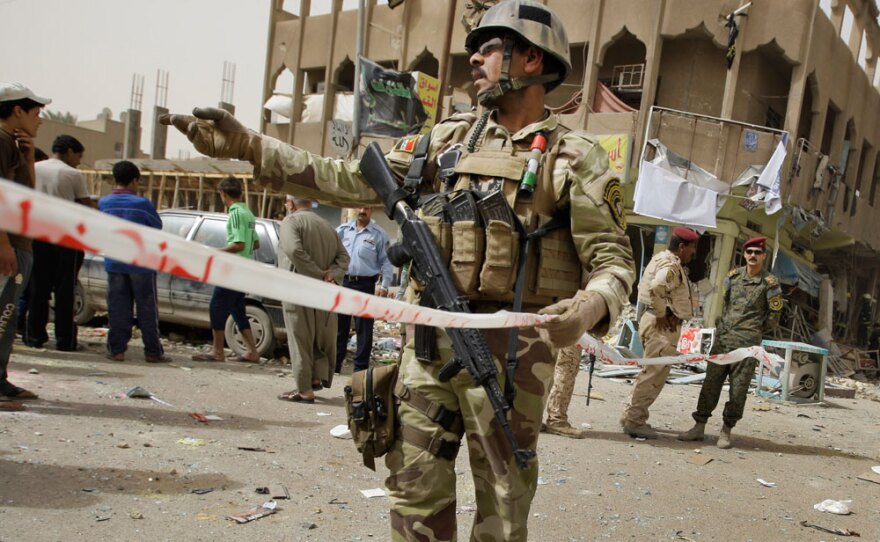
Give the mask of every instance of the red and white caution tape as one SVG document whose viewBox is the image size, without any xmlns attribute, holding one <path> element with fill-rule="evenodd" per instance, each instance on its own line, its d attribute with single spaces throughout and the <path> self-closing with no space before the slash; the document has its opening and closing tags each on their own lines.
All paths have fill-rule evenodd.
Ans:
<svg viewBox="0 0 880 542">
<path fill-rule="evenodd" d="M 390 321 L 450 328 L 500 328 L 536 326 L 550 317 L 535 314 L 500 311 L 492 314 L 475 314 L 455 313 L 426 308 L 387 298 L 376 297 L 276 268 L 188 241 L 162 231 L 132 223 L 92 209 L 26 188 L 0 178 L 0 229 L 34 239 L 106 256 L 115 260 L 203 282 L 316 309 Z"/>
<path fill-rule="evenodd" d="M 754 346 L 735 349 L 731 352 L 711 355 L 697 354 L 683 354 L 675 356 L 666 356 L 650 358 L 627 358 L 621 355 L 618 351 L 599 340 L 585 333 L 577 343 L 586 353 L 595 355 L 597 360 L 605 364 L 620 365 L 664 365 L 697 363 L 705 361 L 721 365 L 729 365 L 750 357 L 757 358 L 761 364 L 773 372 L 784 363 L 784 359 L 778 355 L 768 352 L 760 346 Z"/>
</svg>

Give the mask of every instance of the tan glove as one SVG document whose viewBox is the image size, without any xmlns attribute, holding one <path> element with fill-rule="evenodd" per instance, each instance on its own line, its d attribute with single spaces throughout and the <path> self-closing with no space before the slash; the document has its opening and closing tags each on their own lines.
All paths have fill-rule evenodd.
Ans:
<svg viewBox="0 0 880 542">
<path fill-rule="evenodd" d="M 592 329 L 608 315 L 607 304 L 599 294 L 581 290 L 574 297 L 560 301 L 539 311 L 539 314 L 559 315 L 554 319 L 542 324 L 537 327 L 539 334 L 544 341 L 556 348 L 563 348 L 575 344 L 584 333 Z"/>
<path fill-rule="evenodd" d="M 188 115 L 166 114 L 159 118 L 160 123 L 174 126 L 192 142 L 197 151 L 208 156 L 218 158 L 229 158 L 245 160 L 259 166 L 261 155 L 261 135 L 248 129 L 227 111 L 221 109 L 210 108 L 194 108 L 192 116 Z"/>
</svg>

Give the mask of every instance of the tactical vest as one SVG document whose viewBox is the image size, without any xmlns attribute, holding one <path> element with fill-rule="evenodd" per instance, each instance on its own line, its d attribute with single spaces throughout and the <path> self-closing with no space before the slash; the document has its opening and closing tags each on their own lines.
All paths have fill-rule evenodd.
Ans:
<svg viewBox="0 0 880 542">
<path fill-rule="evenodd" d="M 560 125 L 547 135 L 547 150 L 541 156 L 537 182 L 533 194 L 522 194 L 519 189 L 530 153 L 529 145 L 500 148 L 500 140 L 485 141 L 485 133 L 472 153 L 463 147 L 461 157 L 454 169 L 457 179 L 450 191 L 440 194 L 419 209 L 419 214 L 432 231 L 460 293 L 480 306 L 480 302 L 508 303 L 513 301 L 521 250 L 521 236 L 532 232 L 549 222 L 559 211 L 553 181 L 554 166 L 561 139 L 569 130 Z M 565 227 L 557 228 L 527 244 L 523 307 L 542 307 L 572 296 L 581 287 L 583 270 L 572 237 L 570 228 L 567 222 Z M 478 190 L 483 182 L 490 182 L 498 189 L 522 225 L 522 229 L 503 220 L 444 220 L 449 214 L 448 203 L 463 191 Z M 471 125 L 464 141 L 480 136 L 476 132 L 481 122 Z M 435 192 L 441 192 L 444 183 L 436 175 L 432 185 Z M 417 292 L 421 285 L 415 284 Z"/>
</svg>

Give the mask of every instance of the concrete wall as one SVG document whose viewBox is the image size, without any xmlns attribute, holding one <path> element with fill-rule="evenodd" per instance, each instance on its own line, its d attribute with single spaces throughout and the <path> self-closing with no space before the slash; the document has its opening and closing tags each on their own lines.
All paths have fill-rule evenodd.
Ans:
<svg viewBox="0 0 880 542">
<path fill-rule="evenodd" d="M 37 146 L 51 156 L 51 144 L 57 136 L 64 134 L 71 135 L 81 142 L 85 148 L 83 159 L 83 166 L 92 167 L 97 160 L 118 158 L 122 157 L 125 134 L 125 127 L 123 123 L 116 121 L 104 119 L 99 119 L 88 121 L 82 121 L 74 125 L 43 119 L 36 141 Z"/>
</svg>

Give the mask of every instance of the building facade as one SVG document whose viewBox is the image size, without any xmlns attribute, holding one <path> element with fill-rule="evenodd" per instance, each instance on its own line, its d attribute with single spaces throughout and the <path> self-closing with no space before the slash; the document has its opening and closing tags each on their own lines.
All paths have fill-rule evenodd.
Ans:
<svg viewBox="0 0 880 542">
<path fill-rule="evenodd" d="M 740 204 L 745 189 L 735 188 L 702 246 L 695 276 L 702 294 L 704 323 L 711 324 L 720 311 L 720 284 L 730 268 L 739 264 L 741 241 L 755 235 L 767 235 L 794 272 L 788 282 L 806 329 L 827 328 L 839 339 L 854 339 L 863 293 L 877 298 L 880 230 L 873 225 L 880 216 L 880 135 L 877 61 L 880 41 L 875 0 L 545 0 L 566 23 L 573 70 L 567 81 L 548 96 L 548 104 L 558 108 L 567 126 L 618 137 L 618 149 L 609 149 L 613 161 L 621 165 L 631 203 L 645 139 L 659 138 L 663 144 L 731 186 L 746 165 L 765 165 L 782 132 L 788 133 L 781 188 L 784 210 L 768 216 L 762 206 L 750 209 Z M 334 155 L 329 139 L 331 120 L 345 117 L 346 96 L 353 91 L 358 14 L 355 0 L 332 0 L 330 7 L 308 0 L 272 0 L 264 98 L 288 96 L 290 109 L 282 116 L 265 109 L 261 131 L 316 153 Z M 396 9 L 368 0 L 364 56 L 387 67 L 430 74 L 441 81 L 440 117 L 475 105 L 461 20 L 467 1 L 407 0 Z M 632 214 L 628 217 L 637 260 L 645 250 L 644 262 L 666 245 L 658 233 L 670 224 Z M 795 321 L 784 332 L 803 339 Z M 737 37 L 731 42 L 730 20 L 736 23 Z"/>
</svg>

